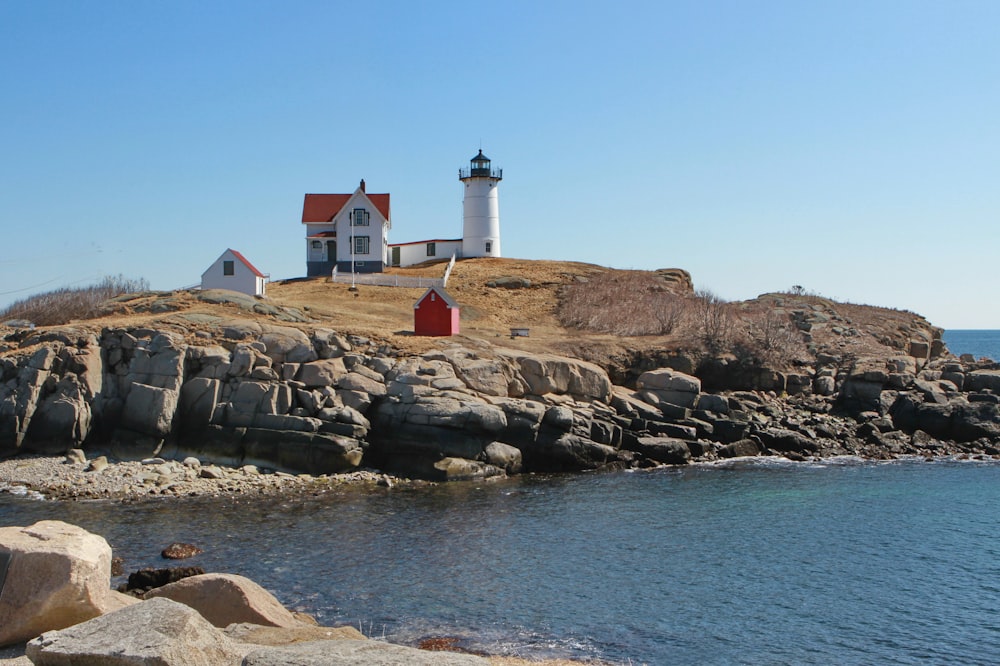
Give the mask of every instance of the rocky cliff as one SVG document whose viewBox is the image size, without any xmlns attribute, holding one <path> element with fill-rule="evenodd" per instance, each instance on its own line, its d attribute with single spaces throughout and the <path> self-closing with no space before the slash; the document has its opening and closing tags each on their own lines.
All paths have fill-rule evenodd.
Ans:
<svg viewBox="0 0 1000 666">
<path fill-rule="evenodd" d="M 63 452 L 71 448 L 105 450 L 122 459 L 196 456 L 205 461 L 320 474 L 372 467 L 402 475 L 441 480 L 474 478 L 534 471 L 557 471 L 683 463 L 691 460 L 774 453 L 795 457 L 844 454 L 884 457 L 906 454 L 1000 454 L 1000 368 L 989 362 L 953 358 L 930 336 L 923 345 L 908 332 L 898 353 L 863 356 L 816 352 L 815 363 L 788 371 L 757 370 L 748 390 L 719 381 L 731 359 L 681 362 L 647 356 L 616 386 L 605 369 L 595 363 L 554 354 L 511 349 L 481 340 L 441 341 L 422 353 L 402 351 L 385 342 L 330 330 L 234 320 L 189 331 L 177 326 L 88 329 L 77 326 L 10 333 L 0 363 L 0 453 Z"/>
</svg>

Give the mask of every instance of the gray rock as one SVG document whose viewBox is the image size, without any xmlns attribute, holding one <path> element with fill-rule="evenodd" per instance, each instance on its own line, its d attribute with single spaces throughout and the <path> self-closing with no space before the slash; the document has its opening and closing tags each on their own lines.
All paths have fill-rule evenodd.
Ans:
<svg viewBox="0 0 1000 666">
<path fill-rule="evenodd" d="M 568 394 L 581 401 L 599 400 L 605 403 L 611 397 L 612 385 L 605 371 L 597 365 L 583 361 L 549 354 L 535 354 L 514 350 L 497 350 L 498 357 L 506 361 L 516 372 L 516 376 L 511 381 L 511 385 L 518 381 L 527 388 L 528 393 L 539 396 L 549 394 Z M 508 394 L 517 397 L 522 397 L 509 389 Z"/>
<path fill-rule="evenodd" d="M 285 646 L 261 648 L 250 652 L 244 659 L 242 666 L 488 666 L 490 662 L 479 656 L 437 651 L 433 652 L 371 640 L 336 640 L 296 643 Z"/>
<path fill-rule="evenodd" d="M 457 481 L 489 478 L 504 475 L 503 469 L 494 465 L 484 462 L 452 457 L 446 457 L 434 463 L 433 467 L 434 471 L 432 480 L 447 481 Z"/>
<path fill-rule="evenodd" d="M 821 396 L 828 396 L 833 395 L 836 391 L 836 385 L 834 377 L 830 376 L 820 376 L 813 380 L 813 392 Z"/>
<path fill-rule="evenodd" d="M 244 651 L 189 606 L 166 599 L 151 599 L 59 631 L 48 632 L 28 643 L 25 653 L 36 666 L 156 666 L 191 664 L 202 666 L 233 666 L 239 662 Z"/>
<path fill-rule="evenodd" d="M 8 645 L 29 640 L 46 631 L 64 628 L 100 615 L 121 606 L 110 591 L 111 548 L 103 538 L 76 526 L 59 521 L 42 521 L 26 527 L 0 527 L 0 550 L 10 558 L 0 603 L 0 645 Z"/>
<path fill-rule="evenodd" d="M 179 398 L 179 412 L 183 421 L 183 427 L 192 430 L 200 430 L 206 428 L 212 421 L 219 399 L 221 387 L 221 383 L 218 379 L 194 378 L 185 382 L 182 387 Z"/>
<path fill-rule="evenodd" d="M 121 416 L 123 426 L 131 431 L 155 437 L 165 437 L 170 433 L 178 402 L 178 391 L 170 389 L 151 386 L 139 383 L 133 383 L 125 402 L 124 409 Z"/>
<path fill-rule="evenodd" d="M 337 387 L 341 389 L 363 392 L 376 397 L 386 395 L 386 387 L 384 383 L 373 379 L 359 372 L 351 371 L 337 380 Z"/>
<path fill-rule="evenodd" d="M 307 387 L 311 388 L 335 385 L 338 379 L 346 374 L 347 370 L 342 359 L 338 358 L 332 358 L 309 362 L 305 362 L 300 367 L 296 379 L 301 382 Z"/>
<path fill-rule="evenodd" d="M 265 345 L 267 355 L 276 363 L 290 362 L 297 363 L 303 363 L 316 360 L 318 357 L 310 339 L 305 333 L 295 328 L 276 326 L 263 326 L 264 333 L 259 340 Z"/>
<path fill-rule="evenodd" d="M 750 439 L 744 439 L 725 445 L 716 450 L 720 458 L 729 458 L 751 456 L 756 456 L 760 454 L 760 446 L 754 441 Z"/>
<path fill-rule="evenodd" d="M 486 462 L 498 468 L 502 469 L 509 474 L 516 474 L 520 472 L 522 468 L 522 453 L 518 448 L 499 442 L 492 442 L 486 446 L 483 452 L 483 456 Z"/>
<path fill-rule="evenodd" d="M 653 460 L 667 464 L 685 464 L 691 459 L 691 453 L 688 444 L 681 440 L 665 437 L 640 437 L 637 441 L 636 451 Z"/>
<path fill-rule="evenodd" d="M 697 399 L 696 409 L 723 414 L 728 413 L 730 409 L 728 399 L 724 396 L 713 394 L 701 394 Z"/>
</svg>

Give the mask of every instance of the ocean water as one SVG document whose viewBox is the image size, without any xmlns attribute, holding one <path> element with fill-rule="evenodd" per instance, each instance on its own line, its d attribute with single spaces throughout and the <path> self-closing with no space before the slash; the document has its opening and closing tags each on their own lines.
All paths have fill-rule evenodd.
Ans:
<svg viewBox="0 0 1000 666">
<path fill-rule="evenodd" d="M 815 464 L 753 458 L 720 464 L 633 472 L 523 477 L 494 482 L 345 492 L 301 500 L 194 499 L 126 505 L 102 502 L 63 503 L 0 492 L 0 526 L 29 524 L 42 519 L 65 519 L 106 537 L 129 570 L 178 564 L 160 559 L 159 551 L 174 540 L 198 544 L 206 552 L 184 563 L 248 576 L 273 591 L 286 606 L 314 614 L 323 624 L 350 624 L 375 637 L 412 645 L 428 637 L 454 637 L 467 649 L 528 657 L 594 658 L 620 664 L 1000 664 L 1000 462 L 943 460 L 877 463 L 845 458 Z M 953 352 L 1000 358 L 1000 331 L 945 331 L 944 339 Z"/>
<path fill-rule="evenodd" d="M 0 525 L 21 525 L 45 518 L 63 519 L 104 535 L 131 572 L 143 566 L 166 566 L 158 552 L 173 540 L 196 543 L 207 551 L 188 563 L 249 576 L 271 590 L 289 607 L 312 613 L 324 624 L 350 624 L 375 637 L 413 645 L 426 637 L 455 636 L 466 648 L 530 657 L 598 658 L 621 664 L 982 664 L 1000 662 L 1000 463 L 980 461 L 870 463 L 848 458 L 813 464 L 758 459 L 677 469 L 557 476 L 530 476 L 489 483 L 458 483 L 429 488 L 351 492 L 299 501 L 184 500 L 125 505 L 98 502 L 58 503 L 0 494 Z"/>
<path fill-rule="evenodd" d="M 973 354 L 977 359 L 984 356 L 994 360 L 1000 360 L 1000 330 L 944 330 L 943 340 L 951 352 L 957 355 L 966 354 Z"/>
</svg>

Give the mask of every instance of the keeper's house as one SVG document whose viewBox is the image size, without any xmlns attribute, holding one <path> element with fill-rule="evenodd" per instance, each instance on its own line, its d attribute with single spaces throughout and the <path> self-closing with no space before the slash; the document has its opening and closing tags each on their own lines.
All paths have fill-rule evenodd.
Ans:
<svg viewBox="0 0 1000 666">
<path fill-rule="evenodd" d="M 307 276 L 329 276 L 335 267 L 340 272 L 354 272 L 363 273 L 382 272 L 388 263 L 388 234 L 391 227 L 390 194 L 368 194 L 363 179 L 353 194 L 306 194 L 303 207 L 302 222 L 306 227 L 307 259 Z"/>
</svg>

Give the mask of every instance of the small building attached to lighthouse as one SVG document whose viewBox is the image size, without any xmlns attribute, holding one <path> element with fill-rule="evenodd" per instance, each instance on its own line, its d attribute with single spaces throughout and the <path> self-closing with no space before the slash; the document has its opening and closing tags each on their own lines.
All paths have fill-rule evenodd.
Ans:
<svg viewBox="0 0 1000 666">
<path fill-rule="evenodd" d="M 459 179 L 464 185 L 462 258 L 480 257 L 501 257 L 499 205 L 498 200 L 498 186 L 502 178 L 502 170 L 491 168 L 491 162 L 480 149 L 477 155 L 471 159 L 469 169 L 459 169 Z"/>
</svg>

